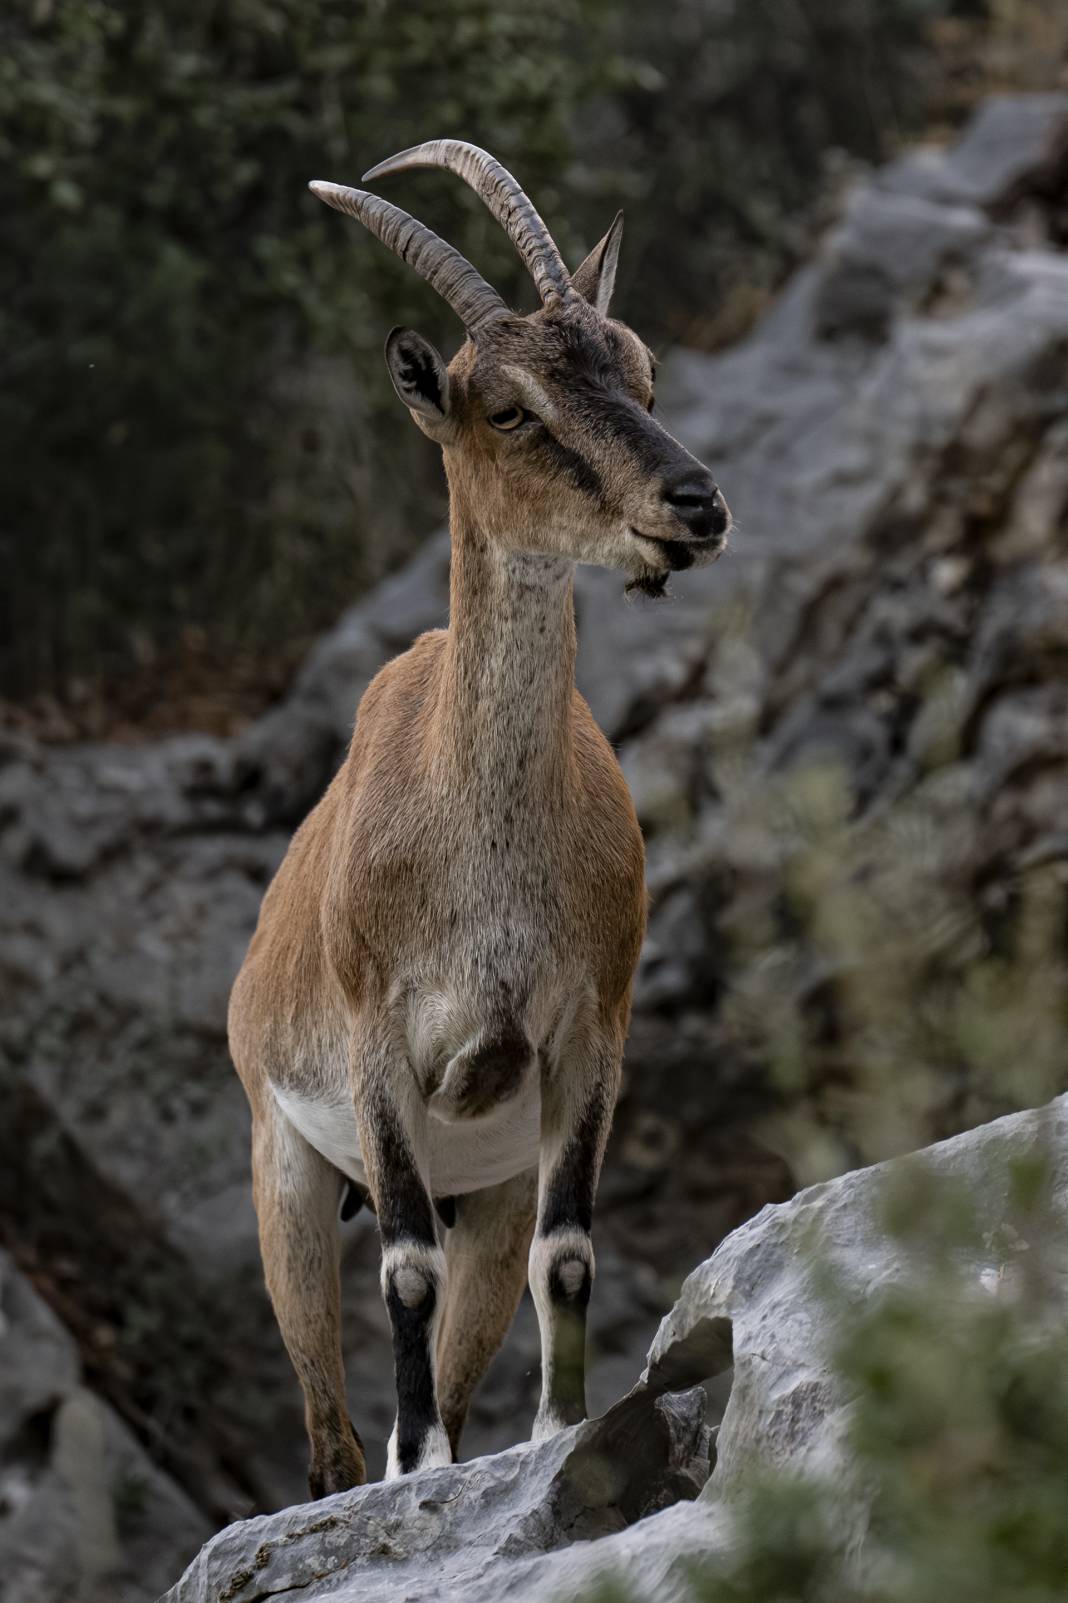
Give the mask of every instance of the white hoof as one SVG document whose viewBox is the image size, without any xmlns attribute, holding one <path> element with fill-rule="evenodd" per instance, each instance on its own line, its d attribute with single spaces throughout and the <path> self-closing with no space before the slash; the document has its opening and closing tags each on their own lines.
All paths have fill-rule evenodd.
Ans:
<svg viewBox="0 0 1068 1603">
<path fill-rule="evenodd" d="M 549 1439 L 568 1427 L 553 1413 L 543 1413 L 539 1411 L 534 1423 L 531 1439 L 535 1444 Z"/>
<path fill-rule="evenodd" d="M 449 1465 L 454 1461 L 447 1434 L 442 1424 L 436 1423 L 425 1435 L 418 1459 L 409 1471 L 402 1469 L 399 1463 L 397 1448 L 397 1425 L 395 1424 L 387 1445 L 387 1464 L 385 1477 L 387 1481 L 396 1479 L 406 1473 L 414 1473 L 422 1470 Z"/>
</svg>

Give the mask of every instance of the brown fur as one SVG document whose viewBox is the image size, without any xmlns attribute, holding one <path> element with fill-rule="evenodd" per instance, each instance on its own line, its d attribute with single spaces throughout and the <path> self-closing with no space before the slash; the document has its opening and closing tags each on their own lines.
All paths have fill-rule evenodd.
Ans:
<svg viewBox="0 0 1068 1603">
<path fill-rule="evenodd" d="M 534 1210 L 530 1169 L 484 1190 L 468 1184 L 444 1260 L 422 1199 L 432 1184 L 428 1142 L 436 1123 L 460 1127 L 540 1081 L 539 1231 L 530 1267 L 545 1340 L 542 1430 L 581 1410 L 581 1334 L 592 1266 L 587 1219 L 614 1100 L 646 907 L 641 834 L 617 760 L 574 685 L 575 635 L 571 573 L 575 559 L 613 565 L 638 584 L 716 554 L 723 541 L 692 540 L 664 488 L 700 466 L 650 418 L 652 361 L 636 335 L 584 305 L 497 324 L 438 373 L 442 406 L 412 391 L 412 417 L 443 446 L 450 488 L 453 554 L 450 628 L 427 634 L 381 671 L 363 696 L 347 761 L 296 836 L 268 894 L 230 1005 L 231 1052 L 253 1108 L 255 1191 L 268 1287 L 306 1399 L 315 1494 L 362 1481 L 364 1459 L 345 1412 L 333 1222 L 342 1180 L 282 1112 L 275 1090 L 311 1100 L 349 1097 L 383 1236 L 387 1302 L 401 1284 L 397 1263 L 413 1264 L 436 1328 L 438 1399 L 453 1451 L 473 1388 L 504 1334 L 521 1290 Z M 523 427 L 504 433 L 487 419 L 518 405 Z M 404 1318 L 395 1313 L 399 1389 L 404 1390 Z"/>
</svg>

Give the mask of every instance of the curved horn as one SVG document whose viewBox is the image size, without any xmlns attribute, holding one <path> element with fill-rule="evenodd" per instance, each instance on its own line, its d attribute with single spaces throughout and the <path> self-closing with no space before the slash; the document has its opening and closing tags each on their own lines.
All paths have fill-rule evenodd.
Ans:
<svg viewBox="0 0 1068 1603">
<path fill-rule="evenodd" d="M 433 287 L 457 314 L 471 334 L 487 323 L 509 314 L 506 304 L 497 292 L 459 252 L 403 210 L 378 197 L 353 188 L 316 180 L 309 183 L 310 190 L 326 204 L 358 220 L 383 243 L 403 259 Z"/>
<path fill-rule="evenodd" d="M 364 181 L 412 169 L 444 168 L 459 175 L 479 196 L 510 237 L 531 274 L 543 303 L 556 299 L 565 300 L 573 296 L 569 274 L 546 225 L 514 177 L 486 151 L 470 143 L 454 139 L 436 139 L 417 145 L 381 162 L 362 176 Z"/>
</svg>

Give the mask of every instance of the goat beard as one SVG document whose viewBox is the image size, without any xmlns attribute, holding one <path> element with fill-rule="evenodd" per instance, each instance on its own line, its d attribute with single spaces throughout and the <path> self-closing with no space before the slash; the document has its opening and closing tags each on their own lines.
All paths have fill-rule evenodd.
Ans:
<svg viewBox="0 0 1068 1603">
<path fill-rule="evenodd" d="M 668 596 L 667 584 L 669 576 L 668 572 L 644 568 L 640 574 L 626 583 L 625 594 L 628 598 L 635 594 L 640 594 L 652 599 L 662 599 Z"/>
</svg>

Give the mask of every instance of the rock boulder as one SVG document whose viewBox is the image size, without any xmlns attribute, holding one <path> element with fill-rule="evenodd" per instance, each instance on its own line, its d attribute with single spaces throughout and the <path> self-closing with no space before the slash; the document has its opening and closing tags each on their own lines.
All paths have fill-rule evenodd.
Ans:
<svg viewBox="0 0 1068 1603">
<path fill-rule="evenodd" d="M 612 1574 L 655 1603 L 693 1603 L 688 1569 L 729 1555 L 736 1504 L 758 1469 L 835 1476 L 838 1537 L 862 1565 L 868 1508 L 864 1485 L 852 1474 L 842 1441 L 852 1399 L 832 1360 L 839 1331 L 818 1268 L 832 1265 L 842 1308 L 909 1280 L 917 1266 L 886 1231 L 881 1212 L 888 1182 L 900 1182 L 917 1163 L 969 1201 L 976 1234 L 989 1248 L 964 1268 L 977 1296 L 1001 1295 L 1028 1244 L 1010 1229 L 1012 1168 L 1040 1157 L 1050 1163 L 1047 1224 L 1068 1227 L 1068 1100 L 1067 1096 L 1045 1109 L 1004 1118 L 911 1157 L 846 1175 L 768 1208 L 732 1234 L 686 1279 L 680 1299 L 656 1334 L 640 1384 L 605 1415 L 540 1444 L 366 1488 L 232 1527 L 214 1538 L 160 1603 L 252 1603 L 266 1597 L 304 1603 L 494 1603 L 503 1596 L 532 1603 L 564 1603 Z M 730 1382 L 710 1469 L 703 1384 Z M 1064 1275 L 1054 1282 L 1052 1317 L 1064 1319 Z"/>
</svg>

